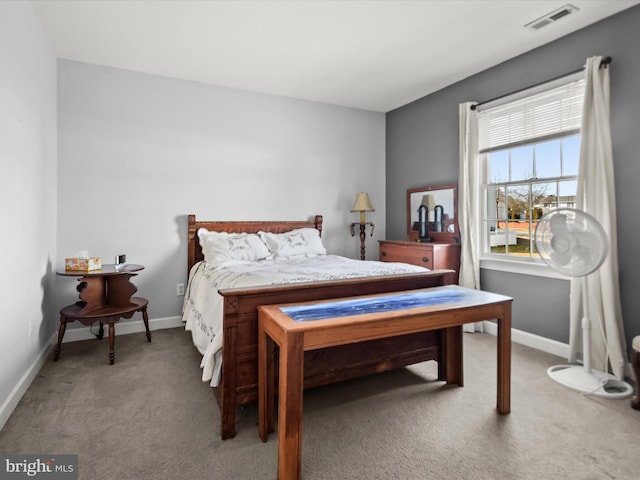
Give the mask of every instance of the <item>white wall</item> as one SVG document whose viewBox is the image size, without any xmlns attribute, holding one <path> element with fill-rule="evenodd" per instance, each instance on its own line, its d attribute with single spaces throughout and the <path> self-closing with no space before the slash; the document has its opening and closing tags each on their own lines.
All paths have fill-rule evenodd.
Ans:
<svg viewBox="0 0 640 480">
<path fill-rule="evenodd" d="M 56 260 L 56 63 L 47 38 L 28 2 L 0 2 L 0 212 L 2 264 L 0 271 L 0 350 L 2 354 L 0 365 L 0 428 L 3 424 L 37 371 L 56 328 L 56 315 L 51 294 L 53 290 L 53 266 Z"/>
<path fill-rule="evenodd" d="M 349 223 L 358 220 L 358 214 L 349 212 L 358 191 L 368 191 L 376 212 L 367 215 L 376 225 L 376 236 L 367 238 L 368 258 L 377 258 L 377 238 L 385 238 L 385 114 L 272 96 L 63 60 L 58 62 L 59 105 L 58 248 L 54 266 L 60 268 L 64 258 L 83 248 L 111 264 L 114 254 L 125 253 L 129 262 L 144 264 L 147 268 L 134 280 L 139 294 L 148 298 L 151 320 L 180 315 L 182 297 L 176 297 L 176 283 L 186 281 L 186 215 L 192 213 L 205 220 L 298 220 L 324 214 L 323 237 L 329 252 L 359 258 L 359 238 L 350 236 Z M 60 306 L 76 299 L 75 282 L 68 278 L 58 278 L 56 300 Z"/>
</svg>

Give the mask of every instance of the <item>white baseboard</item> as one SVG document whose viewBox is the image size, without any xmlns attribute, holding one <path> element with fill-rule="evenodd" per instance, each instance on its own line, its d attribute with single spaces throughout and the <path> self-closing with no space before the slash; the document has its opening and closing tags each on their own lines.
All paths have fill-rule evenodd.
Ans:
<svg viewBox="0 0 640 480">
<path fill-rule="evenodd" d="M 53 336 L 36 359 L 23 375 L 19 381 L 14 387 L 9 395 L 0 407 L 0 429 L 2 429 L 21 399 L 47 359 L 50 352 L 54 345 L 54 338 Z"/>
<path fill-rule="evenodd" d="M 0 429 L 2 429 L 42 367 L 48 358 L 57 341 L 57 330 L 35 360 L 15 386 L 5 401 L 0 407 Z M 155 319 L 149 320 L 151 332 L 162 329 L 180 327 L 184 325 L 180 316 Z M 89 328 L 69 328 L 66 330 L 63 343 L 84 340 L 95 339 Z M 133 333 L 145 332 L 144 322 L 140 319 L 135 321 L 118 323 L 115 331 L 117 335 L 121 335 Z"/>
<path fill-rule="evenodd" d="M 512 342 L 530 347 L 535 349 L 567 359 L 569 358 L 569 345 L 564 343 L 519 330 L 515 329 L 511 329 Z M 484 321 L 483 324 L 484 332 L 492 335 L 497 336 L 497 324 L 489 321 Z"/>
<path fill-rule="evenodd" d="M 93 332 L 97 333 L 97 323 L 91 327 L 67 328 L 64 336 L 63 343 L 86 340 L 95 339 Z M 116 336 L 121 335 L 135 333 L 145 332 L 144 322 L 141 318 L 140 320 L 120 322 L 116 323 L 115 332 Z M 168 317 L 149 320 L 150 329 L 151 333 L 155 330 L 179 327 L 184 325 L 180 316 Z M 105 335 L 109 334 L 105 330 Z"/>
<path fill-rule="evenodd" d="M 520 344 L 551 354 L 561 357 L 568 361 L 570 349 L 569 345 L 564 343 L 560 342 L 516 329 L 512 329 L 512 342 Z M 489 321 L 483 321 L 484 332 L 491 335 L 497 336 L 497 324 Z M 631 363 L 626 361 L 624 367 L 624 376 L 631 379 L 635 378 L 632 370 Z"/>
</svg>

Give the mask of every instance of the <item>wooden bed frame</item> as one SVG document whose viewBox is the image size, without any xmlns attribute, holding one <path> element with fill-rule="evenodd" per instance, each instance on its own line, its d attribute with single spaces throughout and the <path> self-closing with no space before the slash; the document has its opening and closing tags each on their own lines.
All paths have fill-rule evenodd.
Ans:
<svg viewBox="0 0 640 480">
<path fill-rule="evenodd" d="M 220 384 L 212 389 L 221 409 L 221 439 L 235 437 L 236 408 L 240 405 L 256 400 L 258 388 L 257 323 L 257 308 L 261 305 L 309 301 L 432 287 L 455 283 L 455 272 L 451 270 L 437 270 L 423 273 L 371 277 L 332 281 L 245 288 L 222 289 L 218 291 L 224 298 L 222 368 Z M 305 352 L 305 388 L 319 386 L 355 377 L 384 371 L 428 360 L 438 361 L 438 379 L 445 379 L 444 353 L 446 348 L 462 349 L 457 343 L 461 335 L 450 335 L 447 330 L 438 330 Z M 197 235 L 199 227 L 214 231 L 255 233 L 261 231 L 280 233 L 299 228 L 315 228 L 322 232 L 322 216 L 318 215 L 311 221 L 221 221 L 196 221 L 195 215 L 188 215 L 188 270 L 203 257 Z"/>
</svg>

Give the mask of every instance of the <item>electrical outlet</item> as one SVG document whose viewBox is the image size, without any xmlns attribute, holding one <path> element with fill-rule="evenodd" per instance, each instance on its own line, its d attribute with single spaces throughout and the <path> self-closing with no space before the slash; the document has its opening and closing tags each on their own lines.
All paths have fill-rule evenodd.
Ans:
<svg viewBox="0 0 640 480">
<path fill-rule="evenodd" d="M 176 292 L 177 296 L 182 296 L 185 294 L 184 289 L 184 283 L 178 283 L 176 287 Z"/>
</svg>

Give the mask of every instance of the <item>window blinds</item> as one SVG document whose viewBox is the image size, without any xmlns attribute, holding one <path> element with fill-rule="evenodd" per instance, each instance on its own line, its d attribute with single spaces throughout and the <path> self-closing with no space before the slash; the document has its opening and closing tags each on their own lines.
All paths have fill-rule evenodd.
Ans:
<svg viewBox="0 0 640 480">
<path fill-rule="evenodd" d="M 579 132 L 581 127 L 582 110 L 585 84 L 584 78 L 563 85 L 528 95 L 524 92 L 520 92 L 517 99 L 494 107 L 485 107 L 478 113 L 479 145 L 480 154 L 502 149 L 511 148 L 521 145 L 539 142 Z"/>
</svg>

